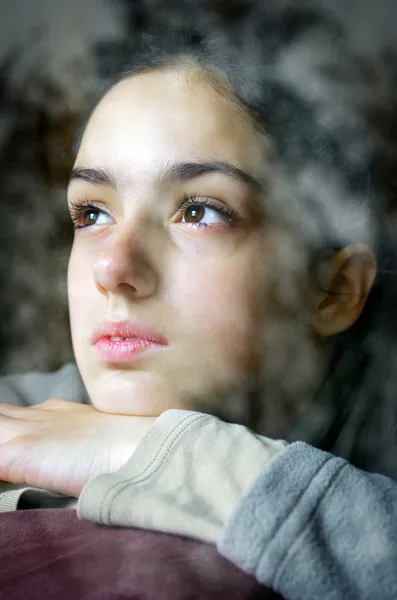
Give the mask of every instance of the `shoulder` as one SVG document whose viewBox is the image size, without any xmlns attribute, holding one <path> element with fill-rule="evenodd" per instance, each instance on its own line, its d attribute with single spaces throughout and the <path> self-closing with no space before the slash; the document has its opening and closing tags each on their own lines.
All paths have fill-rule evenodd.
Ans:
<svg viewBox="0 0 397 600">
<path fill-rule="evenodd" d="M 47 373 L 31 372 L 20 374 L 16 374 L 0 377 L 0 402 L 5 402 L 25 406 L 29 406 L 41 403 L 51 398 L 61 398 L 67 400 L 85 404 L 89 402 L 87 394 L 75 363 L 68 363 L 56 371 Z"/>
</svg>

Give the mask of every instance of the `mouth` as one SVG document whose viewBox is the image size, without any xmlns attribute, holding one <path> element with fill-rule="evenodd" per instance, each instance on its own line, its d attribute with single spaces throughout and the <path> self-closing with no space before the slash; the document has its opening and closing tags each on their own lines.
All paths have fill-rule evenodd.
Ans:
<svg viewBox="0 0 397 600">
<path fill-rule="evenodd" d="M 159 350 L 168 347 L 168 343 L 166 339 L 149 327 L 135 324 L 130 321 L 111 322 L 107 321 L 94 330 L 91 339 L 91 343 L 99 357 L 107 363 L 125 363 L 132 362 L 143 354 L 153 350 Z"/>
</svg>

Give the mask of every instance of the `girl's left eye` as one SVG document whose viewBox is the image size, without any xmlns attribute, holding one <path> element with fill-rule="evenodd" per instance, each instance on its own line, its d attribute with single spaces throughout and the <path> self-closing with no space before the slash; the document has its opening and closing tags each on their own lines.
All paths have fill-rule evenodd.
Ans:
<svg viewBox="0 0 397 600">
<path fill-rule="evenodd" d="M 234 217 L 234 211 L 215 200 L 203 198 L 189 198 L 183 202 L 178 211 L 179 218 L 178 222 L 187 224 L 198 227 L 207 227 L 213 225 L 231 225 Z"/>
</svg>

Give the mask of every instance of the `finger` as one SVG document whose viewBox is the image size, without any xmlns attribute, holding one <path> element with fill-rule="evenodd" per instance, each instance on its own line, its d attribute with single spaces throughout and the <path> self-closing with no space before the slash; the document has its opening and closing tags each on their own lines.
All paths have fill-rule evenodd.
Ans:
<svg viewBox="0 0 397 600">
<path fill-rule="evenodd" d="M 0 480 L 2 480 L 17 484 L 24 483 L 31 485 L 27 480 L 26 475 L 26 465 L 28 458 L 31 453 L 27 451 L 31 442 L 29 436 L 25 436 L 24 438 L 11 440 L 5 443 L 0 444 Z"/>
<path fill-rule="evenodd" d="M 37 407 L 25 407 L 17 406 L 12 404 L 4 403 L 0 403 L 0 416 L 9 417 L 15 419 L 24 419 L 34 421 L 46 420 L 49 416 L 43 411 L 42 413 L 35 411 L 34 413 L 31 409 Z"/>
<path fill-rule="evenodd" d="M 74 402 L 68 401 L 62 399 L 56 398 L 51 398 L 40 404 L 32 406 L 31 408 L 36 410 L 40 409 L 44 411 L 49 411 L 70 410 L 72 409 L 77 410 L 83 406 Z"/>
<path fill-rule="evenodd" d="M 0 444 L 25 436 L 30 431 L 29 424 L 25 420 L 21 419 L 17 419 L 10 417 L 0 415 Z"/>
</svg>

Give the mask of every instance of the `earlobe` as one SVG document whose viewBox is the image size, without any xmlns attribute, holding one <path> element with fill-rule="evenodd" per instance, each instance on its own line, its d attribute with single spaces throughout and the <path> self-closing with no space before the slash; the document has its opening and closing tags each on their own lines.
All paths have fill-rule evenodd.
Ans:
<svg viewBox="0 0 397 600">
<path fill-rule="evenodd" d="M 319 290 L 316 296 L 313 319 L 314 328 L 320 335 L 327 336 L 333 335 L 351 327 L 357 320 L 362 312 L 375 279 L 377 271 L 376 258 L 371 249 L 367 245 L 357 244 L 345 248 L 324 261 L 319 267 Z"/>
</svg>

